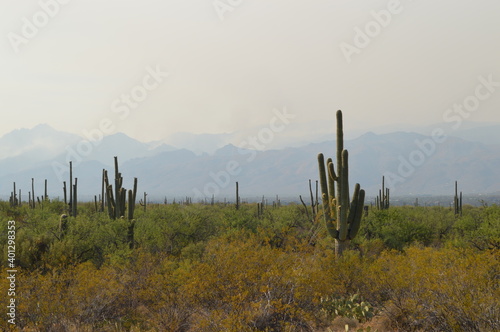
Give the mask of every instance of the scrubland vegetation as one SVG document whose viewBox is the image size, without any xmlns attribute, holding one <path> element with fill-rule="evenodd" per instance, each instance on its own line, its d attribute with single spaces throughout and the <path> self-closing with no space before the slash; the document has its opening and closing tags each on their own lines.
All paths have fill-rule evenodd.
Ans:
<svg viewBox="0 0 500 332">
<path fill-rule="evenodd" d="M 371 210 L 363 218 L 360 232 L 340 258 L 335 258 L 333 239 L 328 234 L 321 214 L 309 221 L 302 205 L 267 207 L 259 214 L 256 205 L 242 204 L 237 211 L 233 205 L 172 204 L 168 205 L 149 205 L 147 211 L 137 208 L 133 250 L 127 242 L 127 219 L 110 219 L 106 212 L 96 212 L 93 204 L 80 204 L 78 217 L 69 217 L 64 235 L 59 230 L 59 216 L 66 212 L 64 203 L 54 201 L 32 210 L 26 205 L 13 208 L 6 202 L 0 202 L 1 234 L 7 229 L 7 220 L 15 220 L 17 229 L 16 254 L 18 273 L 16 296 L 18 303 L 17 329 L 31 331 L 345 331 L 346 324 L 351 331 L 500 331 L 500 207 L 464 207 L 463 216 L 456 216 L 449 207 L 392 207 L 387 210 Z M 0 307 L 6 308 L 7 278 L 0 279 Z M 6 266 L 6 236 L 1 236 L 2 266 Z M 0 328 L 10 330 L 6 318 L 2 316 Z"/>
</svg>

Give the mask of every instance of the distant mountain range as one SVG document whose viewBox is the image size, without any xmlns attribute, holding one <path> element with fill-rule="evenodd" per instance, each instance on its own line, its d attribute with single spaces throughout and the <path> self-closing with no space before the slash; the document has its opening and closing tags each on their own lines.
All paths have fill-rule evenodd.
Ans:
<svg viewBox="0 0 500 332">
<path fill-rule="evenodd" d="M 462 123 L 455 129 L 456 123 L 438 123 L 430 125 L 413 125 L 405 124 L 384 126 L 371 128 L 370 131 L 376 134 L 387 134 L 397 132 L 408 132 L 426 135 L 431 135 L 434 130 L 438 129 L 442 130 L 449 136 L 486 144 L 500 144 L 500 124 L 496 123 L 478 122 L 467 121 Z M 268 149 L 281 149 L 289 147 L 298 147 L 313 143 L 319 143 L 331 140 L 335 134 L 334 123 L 325 121 L 311 121 L 303 123 L 290 123 L 287 128 L 273 139 L 266 147 Z M 240 143 L 259 131 L 263 127 L 251 127 L 244 131 L 231 133 L 215 134 L 206 134 L 176 133 L 166 138 L 166 142 L 171 145 L 190 150 L 198 154 L 205 152 L 211 154 L 221 147 L 229 144 L 240 146 Z M 354 139 L 366 133 L 366 130 L 349 130 L 344 133 L 346 139 Z"/>
<path fill-rule="evenodd" d="M 235 182 L 239 181 L 240 195 L 247 198 L 283 196 L 290 197 L 309 196 L 308 179 L 317 180 L 317 154 L 321 152 L 327 157 L 335 157 L 335 144 L 333 140 L 293 147 L 262 151 L 243 149 L 228 144 L 220 148 L 215 148 L 213 153 L 196 153 L 187 149 L 179 149 L 161 142 L 143 143 L 120 133 L 105 137 L 100 141 L 89 142 L 76 135 L 57 131 L 47 125 L 40 125 L 31 129 L 16 130 L 0 138 L 0 197 L 5 200 L 12 190 L 13 181 L 22 191 L 23 199 L 27 199 L 27 193 L 31 188 L 31 178 L 35 178 L 35 195 L 40 196 L 43 192 L 43 183 L 47 178 L 49 195 L 62 197 L 63 180 L 69 182 L 68 163 L 72 159 L 74 177 L 78 177 L 79 197 L 89 200 L 100 193 L 102 168 L 107 169 L 113 177 L 113 156 L 118 156 L 125 187 L 130 189 L 134 177 L 138 178 L 140 197 L 144 191 L 151 197 L 158 199 L 190 196 L 197 200 L 214 195 L 219 199 L 233 199 Z M 483 125 L 452 132 L 444 141 L 418 133 L 406 132 L 394 132 L 382 134 L 368 133 L 346 141 L 345 146 L 350 151 L 350 185 L 359 182 L 370 197 L 376 196 L 381 185 L 382 176 L 386 175 L 386 184 L 392 188 L 392 195 L 452 195 L 454 191 L 454 180 L 458 181 L 460 190 L 467 194 L 500 193 L 500 125 Z M 213 137 L 218 144 L 224 141 Z M 196 135 L 191 135 L 191 140 L 196 141 Z"/>
</svg>

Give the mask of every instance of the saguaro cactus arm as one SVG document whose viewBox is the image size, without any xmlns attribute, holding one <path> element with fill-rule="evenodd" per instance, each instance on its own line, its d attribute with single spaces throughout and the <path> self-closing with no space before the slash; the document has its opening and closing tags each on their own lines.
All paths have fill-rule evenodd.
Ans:
<svg viewBox="0 0 500 332">
<path fill-rule="evenodd" d="M 325 167 L 324 158 L 323 154 L 320 153 L 318 156 L 318 161 L 320 181 L 320 185 L 322 193 L 322 200 L 323 204 L 324 218 L 327 229 L 329 233 L 332 237 L 337 238 L 338 236 L 338 232 L 336 228 L 335 219 L 335 201 L 334 197 L 330 198 L 328 185 Z M 330 161 L 330 164 L 328 164 L 334 166 Z"/>
<path fill-rule="evenodd" d="M 351 204 L 350 211 L 348 219 L 348 239 L 350 240 L 354 238 L 357 234 L 360 228 L 362 214 L 363 214 L 364 201 L 365 197 L 365 191 L 362 189 L 360 189 L 360 185 L 357 183 L 355 186 L 353 197 Z"/>
</svg>

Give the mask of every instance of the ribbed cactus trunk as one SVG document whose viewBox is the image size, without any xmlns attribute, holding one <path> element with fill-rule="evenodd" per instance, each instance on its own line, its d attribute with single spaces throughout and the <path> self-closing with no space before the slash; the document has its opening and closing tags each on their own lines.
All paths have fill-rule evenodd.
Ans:
<svg viewBox="0 0 500 332">
<path fill-rule="evenodd" d="M 76 177 L 74 180 L 73 189 L 72 200 L 73 198 L 72 205 L 72 216 L 75 217 L 77 216 L 77 183 L 78 179 Z"/>
<path fill-rule="evenodd" d="M 101 201 L 100 212 L 104 212 L 105 206 L 105 199 L 106 191 L 105 178 L 106 170 L 104 169 L 103 168 L 102 172 L 101 197 Z"/>
<path fill-rule="evenodd" d="M 34 178 L 32 178 L 32 193 L 31 191 L 32 197 L 32 207 L 34 210 L 36 206 L 35 203 L 35 199 L 36 195 L 35 197 L 34 186 Z"/>
<path fill-rule="evenodd" d="M 69 170 L 70 174 L 69 189 L 70 196 L 69 197 L 69 207 L 70 205 L 69 211 L 71 217 L 72 214 L 72 208 L 71 208 L 73 200 L 73 180 L 72 165 L 72 161 L 69 161 Z"/>
<path fill-rule="evenodd" d="M 118 161 L 117 156 L 114 157 L 115 173 L 115 196 L 114 194 L 115 200 L 115 218 L 118 218 L 122 216 L 122 208 L 121 204 L 122 200 L 122 195 L 121 190 L 122 180 L 121 175 L 119 171 L 118 165 Z"/>
<path fill-rule="evenodd" d="M 128 190 L 128 210 L 128 219 L 129 223 L 127 235 L 127 239 L 129 246 L 130 249 L 134 249 L 135 243 L 134 237 L 135 227 L 135 221 L 133 218 L 135 207 L 135 196 L 137 188 L 137 178 L 134 178 L 134 190 Z"/>
<path fill-rule="evenodd" d="M 343 241 L 341 241 L 337 239 L 335 239 L 335 254 L 337 258 L 342 256 L 345 250 L 348 249 L 350 241 L 349 240 Z"/>
<path fill-rule="evenodd" d="M 463 216 L 462 215 L 462 193 L 461 191 L 459 196 L 458 193 L 458 183 L 459 182 L 455 181 L 455 188 L 454 205 L 454 209 L 455 215 Z"/>
<path fill-rule="evenodd" d="M 236 201 L 235 205 L 237 211 L 238 210 L 240 205 L 239 202 L 240 204 L 239 195 L 239 185 L 237 181 L 236 184 L 236 198 L 235 196 Z"/>
<path fill-rule="evenodd" d="M 67 205 L 67 194 L 66 181 L 63 181 L 63 196 L 65 208 Z"/>
<path fill-rule="evenodd" d="M 337 174 L 335 172 L 333 160 L 329 158 L 326 163 L 326 168 L 323 154 L 318 154 L 318 160 L 320 183 L 322 195 L 324 218 L 328 232 L 335 240 L 336 257 L 340 257 L 348 247 L 350 241 L 355 237 L 359 230 L 363 212 L 365 193 L 357 182 L 355 187 L 352 199 L 350 201 L 349 192 L 349 188 L 348 151 L 344 149 L 342 112 L 338 111 L 336 115 L 337 125 Z"/>
</svg>

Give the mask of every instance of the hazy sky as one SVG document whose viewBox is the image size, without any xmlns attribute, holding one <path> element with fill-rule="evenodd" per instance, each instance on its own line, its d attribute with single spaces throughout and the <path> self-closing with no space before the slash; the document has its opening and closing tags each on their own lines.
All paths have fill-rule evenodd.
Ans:
<svg viewBox="0 0 500 332">
<path fill-rule="evenodd" d="M 275 115 L 274 109 L 285 109 L 296 116 L 291 121 L 302 129 L 304 137 L 315 130 L 314 123 L 333 124 L 335 110 L 343 109 L 347 129 L 366 129 L 396 123 L 425 124 L 456 120 L 500 122 L 500 78 L 500 0 L 341 1 L 333 0 L 300 1 L 296 0 L 63 0 L 0 0 L 0 108 L 2 112 L 0 136 L 17 128 L 29 128 L 44 122 L 57 129 L 77 133 L 98 128 L 103 123 L 140 140 L 162 139 L 176 132 L 211 133 L 247 131 L 255 126 L 269 125 Z M 473 111 L 447 111 L 453 104 L 466 105 Z"/>
</svg>

